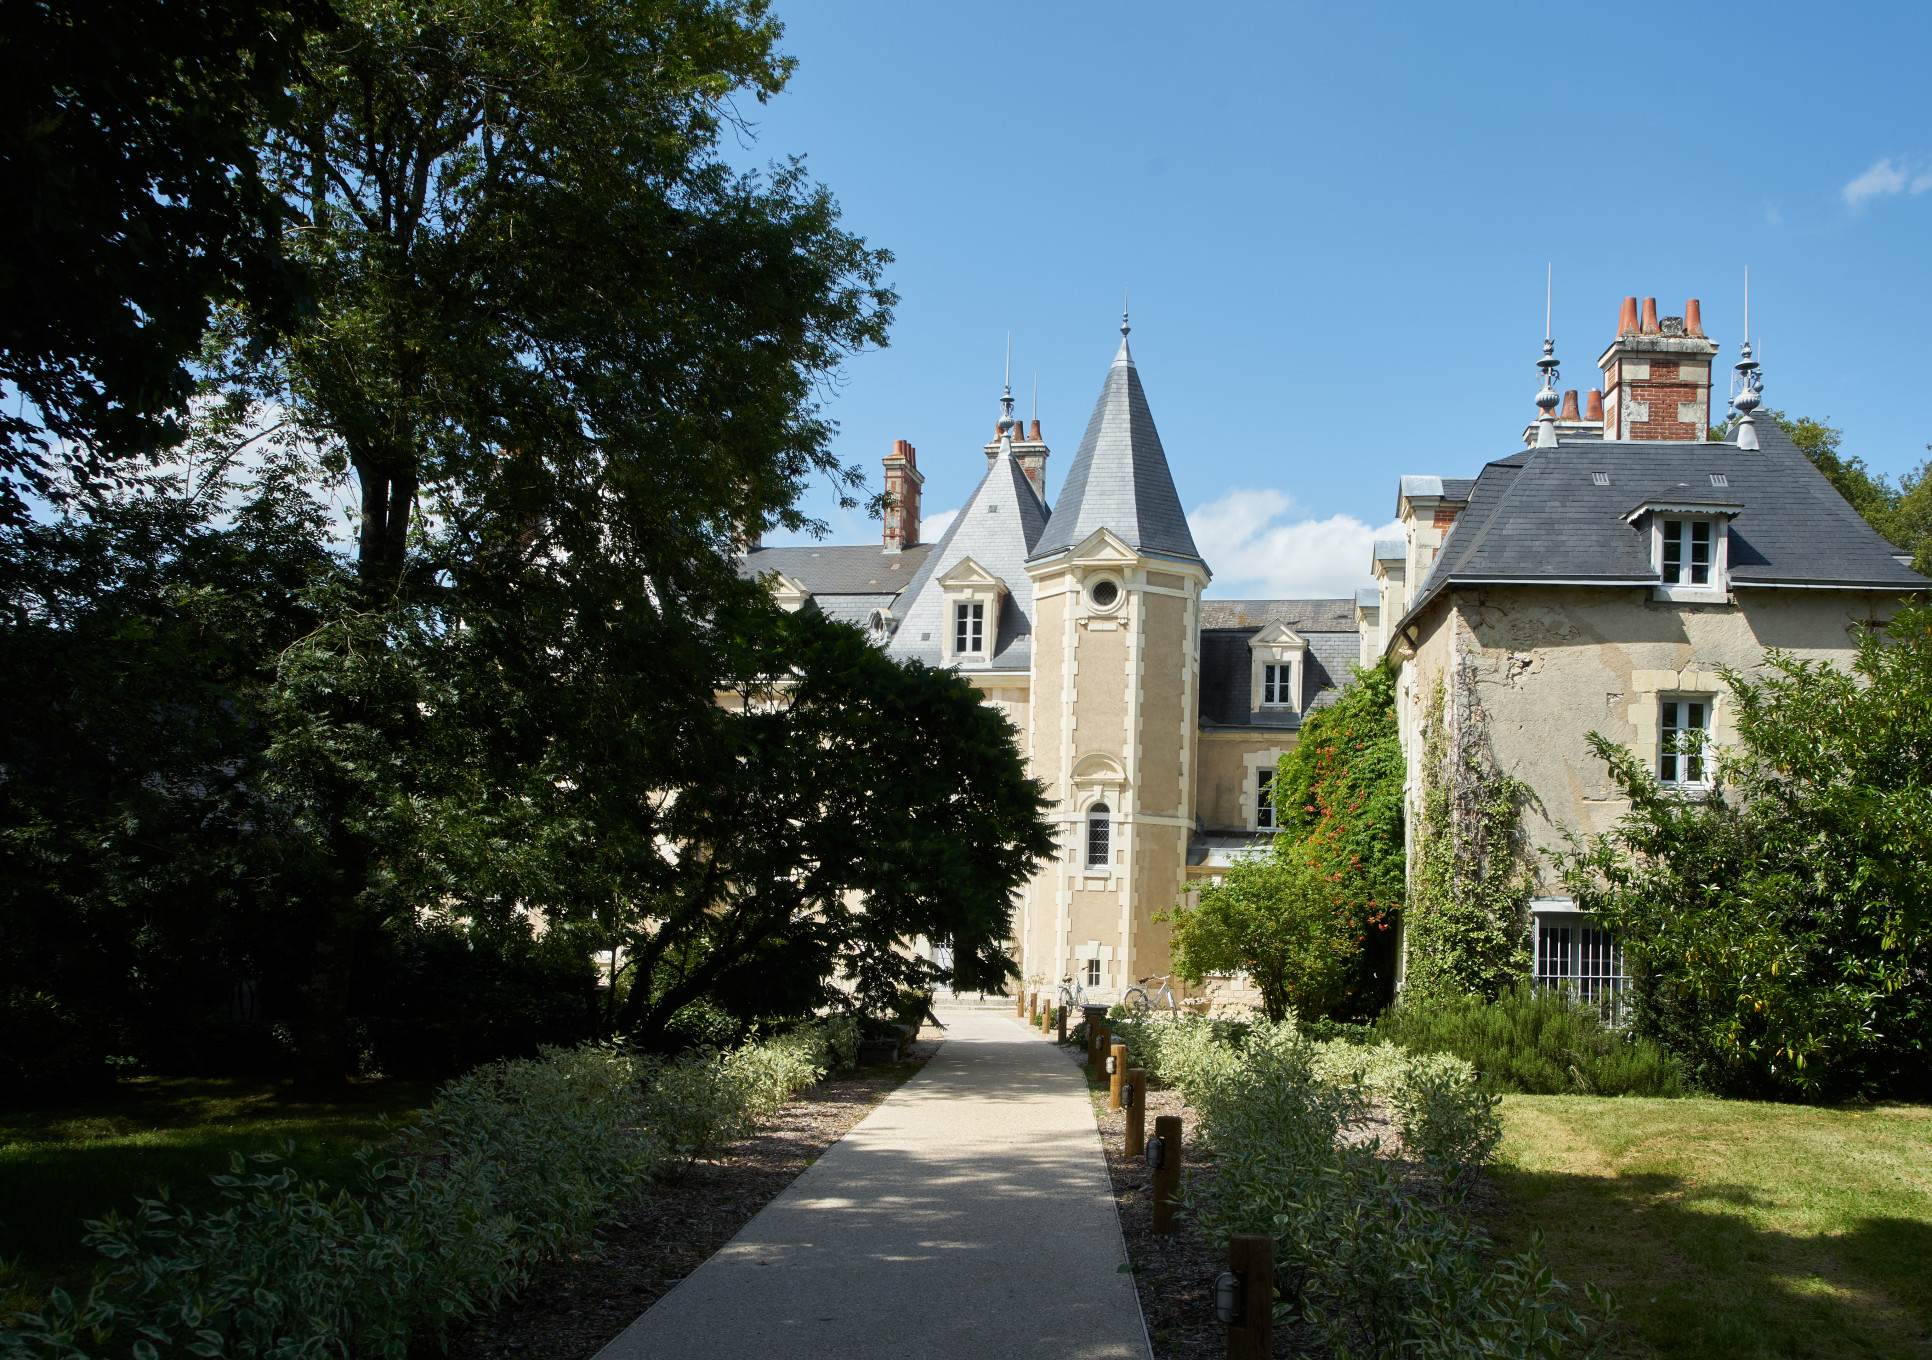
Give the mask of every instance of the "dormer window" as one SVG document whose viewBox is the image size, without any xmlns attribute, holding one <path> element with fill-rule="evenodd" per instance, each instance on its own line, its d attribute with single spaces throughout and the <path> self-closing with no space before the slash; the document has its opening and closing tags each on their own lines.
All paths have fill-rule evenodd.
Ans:
<svg viewBox="0 0 1932 1360">
<path fill-rule="evenodd" d="M 1705 503 L 1698 497 L 1679 502 L 1653 502 L 1635 507 L 1627 517 L 1633 528 L 1649 534 L 1651 562 L 1659 581 L 1652 594 L 1655 600 L 1722 604 L 1729 599 L 1727 564 L 1730 519 L 1743 512 L 1741 505 Z"/>
<path fill-rule="evenodd" d="M 962 602 L 955 605 L 954 618 L 954 651 L 957 656 L 978 656 L 984 654 L 984 625 L 985 605 L 979 602 Z"/>
<path fill-rule="evenodd" d="M 1714 531 L 1716 526 L 1711 520 L 1681 520 L 1667 519 L 1662 522 L 1662 549 L 1661 580 L 1666 585 L 1710 586 L 1712 580 Z"/>
<path fill-rule="evenodd" d="M 1274 718 L 1298 711 L 1307 643 L 1284 622 L 1275 622 L 1265 626 L 1250 639 L 1251 674 L 1250 709 L 1257 712 L 1266 711 Z"/>
</svg>

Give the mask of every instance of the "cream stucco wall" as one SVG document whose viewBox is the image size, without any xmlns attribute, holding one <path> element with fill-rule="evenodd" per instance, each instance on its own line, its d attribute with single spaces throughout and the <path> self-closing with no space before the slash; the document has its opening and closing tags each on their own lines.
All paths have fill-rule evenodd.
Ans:
<svg viewBox="0 0 1932 1360">
<path fill-rule="evenodd" d="M 1489 587 L 1454 591 L 1410 632 L 1414 656 L 1403 673 L 1401 716 L 1413 790 L 1418 788 L 1421 712 L 1437 677 L 1464 663 L 1486 716 L 1491 752 L 1501 770 L 1525 782 L 1533 794 L 1523 822 L 1531 845 L 1541 852 L 1561 846 L 1564 828 L 1593 833 L 1609 829 L 1625 808 L 1585 741 L 1594 729 L 1654 764 L 1658 753 L 1658 704 L 1667 695 L 1706 697 L 1714 705 L 1710 740 L 1719 746 L 1734 738 L 1729 696 L 1718 674 L 1720 666 L 1761 674 L 1767 649 L 1779 648 L 1802 658 L 1848 665 L 1852 650 L 1849 629 L 1887 618 L 1896 601 L 1883 593 L 1748 588 L 1735 593 L 1736 604 L 1653 603 L 1642 590 L 1577 587 Z M 1545 863 L 1540 893 L 1559 891 Z"/>
<path fill-rule="evenodd" d="M 1207 732 L 1200 735 L 1200 772 L 1197 784 L 1195 812 L 1204 828 L 1213 831 L 1243 831 L 1253 829 L 1255 820 L 1255 770 L 1273 765 L 1281 755 L 1295 748 L 1299 734 L 1288 732 L 1263 734 Z"/>
</svg>

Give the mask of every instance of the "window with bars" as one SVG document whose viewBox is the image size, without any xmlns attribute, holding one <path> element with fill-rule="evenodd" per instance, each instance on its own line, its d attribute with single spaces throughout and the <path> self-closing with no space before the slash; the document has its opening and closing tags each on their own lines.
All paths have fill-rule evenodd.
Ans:
<svg viewBox="0 0 1932 1360">
<path fill-rule="evenodd" d="M 962 603 L 955 605 L 955 653 L 959 655 L 983 654 L 984 603 Z"/>
<path fill-rule="evenodd" d="M 1086 861 L 1087 868 L 1105 868 L 1111 865 L 1111 834 L 1110 809 L 1104 804 L 1095 804 L 1089 811 L 1087 822 Z"/>
<path fill-rule="evenodd" d="M 1539 921 L 1534 981 L 1537 988 L 1568 990 L 1582 1000 L 1593 1002 L 1606 1009 L 1616 1020 L 1627 984 L 1621 948 L 1609 931 L 1597 928 L 1583 917 Z"/>
<path fill-rule="evenodd" d="M 1703 700 L 1663 699 L 1660 703 L 1660 751 L 1658 775 L 1662 783 L 1680 785 L 1701 785 L 1707 783 L 1708 762 L 1705 753 L 1710 713 L 1709 704 Z"/>
<path fill-rule="evenodd" d="M 1256 808 L 1256 829 L 1269 830 L 1275 829 L 1275 817 L 1272 802 L 1272 785 L 1276 772 L 1272 769 L 1257 769 Z"/>
<path fill-rule="evenodd" d="M 1662 525 L 1662 552 L 1661 575 L 1663 585 L 1711 585 L 1713 557 L 1713 522 L 1706 520 L 1665 520 Z"/>
<path fill-rule="evenodd" d="M 1264 707 L 1293 706 L 1292 663 L 1265 663 L 1263 667 L 1262 696 L 1261 702 Z"/>
</svg>

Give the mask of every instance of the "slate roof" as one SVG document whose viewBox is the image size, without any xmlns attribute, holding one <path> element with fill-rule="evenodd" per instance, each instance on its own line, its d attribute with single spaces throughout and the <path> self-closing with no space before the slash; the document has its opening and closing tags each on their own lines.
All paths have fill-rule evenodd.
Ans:
<svg viewBox="0 0 1932 1360">
<path fill-rule="evenodd" d="M 1203 729 L 1234 728 L 1290 732 L 1298 730 L 1306 713 L 1333 703 L 1360 654 L 1353 599 L 1202 601 L 1201 670 L 1198 722 Z M 1267 624 L 1284 622 L 1307 640 L 1300 711 L 1251 709 L 1252 691 L 1250 640 Z"/>
<path fill-rule="evenodd" d="M 921 544 L 895 554 L 885 552 L 881 545 L 806 545 L 760 548 L 747 553 L 740 563 L 740 575 L 752 578 L 773 570 L 800 581 L 812 595 L 900 594 L 912 579 L 935 545 Z"/>
<path fill-rule="evenodd" d="M 1105 527 L 1130 546 L 1147 555 L 1200 561 L 1124 333 L 1121 343 L 1067 477 L 1048 528 L 1031 553 L 1035 559 L 1074 548 L 1097 530 Z"/>
<path fill-rule="evenodd" d="M 1300 633 L 1329 631 L 1356 634 L 1352 600 L 1343 598 L 1305 600 L 1232 600 L 1204 599 L 1201 603 L 1201 625 L 1203 629 L 1240 628 L 1256 629 L 1279 621 Z"/>
<path fill-rule="evenodd" d="M 1034 604 L 1032 582 L 1025 569 L 1026 560 L 1048 526 L 1048 511 L 1009 448 L 1004 445 L 982 480 L 915 575 L 895 612 L 901 621 L 887 649 L 890 656 L 940 665 L 942 653 L 942 630 L 946 625 L 943 587 L 938 579 L 967 557 L 1004 581 L 1009 593 L 1003 601 L 992 656 L 985 670 L 1029 670 Z"/>
<path fill-rule="evenodd" d="M 1445 540 L 1404 622 L 1414 617 L 1451 585 L 1542 581 L 1634 586 L 1659 583 L 1651 563 L 1649 534 L 1626 517 L 1649 502 L 1735 508 L 1728 530 L 1728 573 L 1734 588 L 1790 586 L 1919 590 L 1932 583 L 1897 562 L 1896 551 L 1852 509 L 1774 421 L 1760 413 L 1756 420 L 1762 451 L 1742 451 L 1729 443 L 1563 440 L 1556 449 L 1527 449 L 1486 465 L 1477 479 L 1468 505 Z M 1713 487 L 1711 475 L 1722 474 L 1729 485 Z"/>
</svg>

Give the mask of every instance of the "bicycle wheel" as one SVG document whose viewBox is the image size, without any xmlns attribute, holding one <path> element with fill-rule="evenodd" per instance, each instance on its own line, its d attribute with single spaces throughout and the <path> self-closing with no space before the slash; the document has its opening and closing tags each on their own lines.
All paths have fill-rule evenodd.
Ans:
<svg viewBox="0 0 1932 1360">
<path fill-rule="evenodd" d="M 1077 1022 L 1074 1018 L 1084 1004 L 1084 990 L 1076 985 L 1071 985 L 1062 983 L 1058 991 L 1059 1004 L 1068 1009 L 1069 1026 Z"/>
<path fill-rule="evenodd" d="M 1144 1015 L 1153 1010 L 1153 1002 L 1145 988 L 1139 985 L 1135 985 L 1126 989 L 1121 1002 L 1128 1009 Z"/>
</svg>

